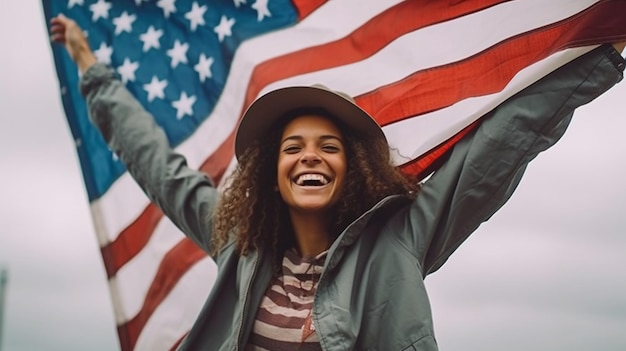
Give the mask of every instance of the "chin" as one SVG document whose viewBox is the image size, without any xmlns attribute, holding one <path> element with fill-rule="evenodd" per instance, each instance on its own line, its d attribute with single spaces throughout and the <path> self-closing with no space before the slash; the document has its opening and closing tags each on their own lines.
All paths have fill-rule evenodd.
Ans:
<svg viewBox="0 0 626 351">
<path fill-rule="evenodd" d="M 302 203 L 296 203 L 288 207 L 293 208 L 291 209 L 301 212 L 326 212 L 330 211 L 335 207 L 335 203 L 323 202 L 304 202 Z"/>
</svg>

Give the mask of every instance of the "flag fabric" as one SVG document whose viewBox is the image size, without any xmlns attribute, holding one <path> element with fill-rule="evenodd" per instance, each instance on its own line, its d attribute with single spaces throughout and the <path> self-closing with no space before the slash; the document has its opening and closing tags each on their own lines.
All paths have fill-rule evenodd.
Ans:
<svg viewBox="0 0 626 351">
<path fill-rule="evenodd" d="M 602 43 L 626 40 L 626 1 L 620 0 L 474 0 L 470 1 L 392 0 L 196 0 L 43 0 L 46 21 L 62 12 L 82 26 L 98 60 L 113 66 L 126 86 L 165 130 L 172 146 L 187 157 L 190 166 L 208 173 L 218 184 L 234 165 L 233 150 L 234 130 L 243 111 L 257 96 L 282 86 L 322 84 L 354 96 L 358 104 L 373 115 L 382 126 L 391 144 L 395 162 L 407 172 L 423 177 L 433 170 L 441 156 L 478 122 L 479 118 L 503 101 L 551 71 Z M 212 260 L 192 243 L 147 199 L 88 119 L 86 105 L 78 90 L 79 72 L 62 47 L 54 45 L 53 52 L 67 119 L 75 141 L 97 236 L 106 270 L 122 350 L 165 350 L 175 348 L 191 326 L 211 288 L 217 269 Z"/>
</svg>

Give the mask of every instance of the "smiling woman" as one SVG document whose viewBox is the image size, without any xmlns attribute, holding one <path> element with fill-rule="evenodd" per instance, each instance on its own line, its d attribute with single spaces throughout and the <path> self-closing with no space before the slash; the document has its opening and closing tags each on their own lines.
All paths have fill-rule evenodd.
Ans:
<svg viewBox="0 0 626 351">
<path fill-rule="evenodd" d="M 111 147 L 119 155 L 144 191 L 183 232 L 213 256 L 220 270 L 216 283 L 194 326 L 180 346 L 186 350 L 367 350 L 437 350 L 424 277 L 437 270 L 480 224 L 490 218 L 512 195 L 528 163 L 540 153 L 556 143 L 565 131 L 576 108 L 591 101 L 623 78 L 624 60 L 612 45 L 603 45 L 564 66 L 520 92 L 491 112 L 449 152 L 443 165 L 422 185 L 406 177 L 392 164 L 386 137 L 373 119 L 347 96 L 322 87 L 291 87 L 271 92 L 257 99 L 245 113 L 236 134 L 235 148 L 238 164 L 224 193 L 220 194 L 205 174 L 188 168 L 185 159 L 171 149 L 163 132 L 107 66 L 97 63 L 81 31 L 73 21 L 62 16 L 53 19 L 53 39 L 63 43 L 83 73 L 81 86 L 92 118 Z"/>
</svg>

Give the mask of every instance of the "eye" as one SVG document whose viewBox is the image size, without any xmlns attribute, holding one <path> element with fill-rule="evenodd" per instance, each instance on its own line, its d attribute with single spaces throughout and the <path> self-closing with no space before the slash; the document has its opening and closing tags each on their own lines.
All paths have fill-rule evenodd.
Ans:
<svg viewBox="0 0 626 351">
<path fill-rule="evenodd" d="M 332 153 L 336 153 L 340 151 L 341 150 L 339 146 L 332 144 L 324 144 L 326 145 L 322 145 L 321 149 L 326 152 Z"/>
<path fill-rule="evenodd" d="M 296 145 L 288 145 L 283 148 L 283 152 L 289 154 L 294 154 L 300 151 L 301 149 L 301 147 Z"/>
</svg>

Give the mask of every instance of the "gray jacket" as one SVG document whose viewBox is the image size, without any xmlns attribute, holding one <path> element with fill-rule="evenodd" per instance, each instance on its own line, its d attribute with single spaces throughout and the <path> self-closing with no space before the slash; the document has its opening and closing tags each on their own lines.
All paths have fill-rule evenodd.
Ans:
<svg viewBox="0 0 626 351">
<path fill-rule="evenodd" d="M 539 153 L 556 143 L 566 130 L 575 108 L 591 101 L 622 79 L 623 59 L 611 46 L 602 46 L 559 69 L 499 106 L 453 148 L 446 161 L 424 185 L 418 197 L 410 203 L 402 203 L 397 195 L 385 198 L 347 227 L 330 248 L 314 302 L 313 319 L 323 350 L 437 350 L 428 298 L 423 279 L 439 268 L 464 240 L 507 201 L 518 184 L 527 164 Z M 216 204 L 219 194 L 207 176 L 186 166 L 184 158 L 171 150 L 163 132 L 108 68 L 99 64 L 90 68 L 83 77 L 81 88 L 87 100 L 92 119 L 112 148 L 121 158 L 144 191 L 183 232 L 205 250 L 209 247 L 211 225 L 208 219 Z M 215 259 L 220 269 L 215 285 L 193 328 L 180 347 L 185 350 L 240 350 L 245 348 L 261 300 L 272 277 L 272 261 L 260 250 L 239 258 L 231 244 Z"/>
</svg>

